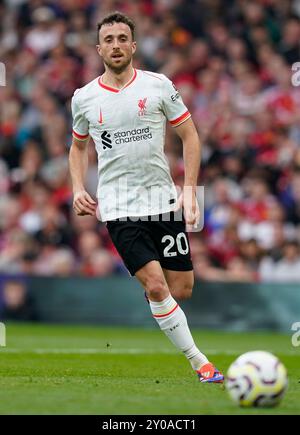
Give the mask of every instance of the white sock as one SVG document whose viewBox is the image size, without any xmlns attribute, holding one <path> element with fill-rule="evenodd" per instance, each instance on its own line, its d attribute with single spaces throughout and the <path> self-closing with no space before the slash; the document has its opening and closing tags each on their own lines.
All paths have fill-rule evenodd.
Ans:
<svg viewBox="0 0 300 435">
<path fill-rule="evenodd" d="M 150 301 L 150 306 L 153 316 L 159 325 L 160 329 L 168 336 L 171 341 L 178 349 L 182 351 L 190 362 L 194 370 L 199 370 L 203 364 L 208 363 L 208 359 L 200 351 L 196 346 L 188 326 L 186 316 L 180 307 L 170 294 L 166 299 L 160 302 L 156 302 Z"/>
</svg>

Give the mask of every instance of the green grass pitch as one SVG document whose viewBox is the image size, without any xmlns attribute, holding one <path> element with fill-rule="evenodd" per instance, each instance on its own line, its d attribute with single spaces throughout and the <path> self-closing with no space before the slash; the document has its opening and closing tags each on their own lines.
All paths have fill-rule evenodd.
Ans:
<svg viewBox="0 0 300 435">
<path fill-rule="evenodd" d="M 7 324 L 7 346 L 0 348 L 0 414 L 95 414 L 99 415 L 130 414 L 171 414 L 300 414 L 300 348 L 292 348 L 291 337 L 287 335 L 213 332 L 194 330 L 193 334 L 198 345 L 224 373 L 233 360 L 242 353 L 252 350 L 267 350 L 276 354 L 287 367 L 289 375 L 289 386 L 286 396 L 278 408 L 270 409 L 242 409 L 231 403 L 226 391 L 219 385 L 200 384 L 183 356 L 177 353 L 164 335 L 158 330 L 49 325 Z"/>
</svg>

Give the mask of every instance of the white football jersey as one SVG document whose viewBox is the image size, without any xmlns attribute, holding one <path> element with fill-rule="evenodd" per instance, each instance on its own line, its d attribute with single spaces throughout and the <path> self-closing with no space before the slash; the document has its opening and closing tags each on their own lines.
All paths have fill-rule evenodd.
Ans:
<svg viewBox="0 0 300 435">
<path fill-rule="evenodd" d="M 121 89 L 116 89 L 103 84 L 100 77 L 92 81 L 83 87 L 75 91 L 72 101 L 73 127 L 73 136 L 77 139 L 85 140 L 90 134 L 94 141 L 98 156 L 98 169 L 99 179 L 97 193 L 100 214 L 103 221 L 124 217 L 132 216 L 136 217 L 154 215 L 171 211 L 177 199 L 177 192 L 170 175 L 169 166 L 164 153 L 165 128 L 167 119 L 175 128 L 191 116 L 172 82 L 165 75 L 139 70 L 134 70 L 133 78 Z"/>
</svg>

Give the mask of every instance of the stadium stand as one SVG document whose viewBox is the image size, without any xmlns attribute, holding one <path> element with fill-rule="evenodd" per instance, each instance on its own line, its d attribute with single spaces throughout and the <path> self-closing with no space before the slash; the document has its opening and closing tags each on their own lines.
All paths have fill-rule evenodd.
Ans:
<svg viewBox="0 0 300 435">
<path fill-rule="evenodd" d="M 138 1 L 88 0 L 0 0 L 0 59 L 6 68 L 6 86 L 0 87 L 0 273 L 48 276 L 82 276 L 93 277 L 127 273 L 110 240 L 104 224 L 92 217 L 78 217 L 74 215 L 68 170 L 68 150 L 71 143 L 71 124 L 70 101 L 73 91 L 104 72 L 96 48 L 96 24 L 106 13 L 117 9 L 130 15 L 137 23 L 139 49 L 135 59 L 135 67 L 164 73 L 173 80 L 190 110 L 203 142 L 203 161 L 198 183 L 205 186 L 205 226 L 202 232 L 189 234 L 196 278 L 207 281 L 269 282 L 300 282 L 300 88 L 292 84 L 292 65 L 300 59 L 300 1 L 260 0 L 250 2 L 243 0 L 142 0 Z M 166 151 L 175 183 L 181 187 L 183 180 L 182 145 L 171 129 L 167 130 Z M 87 189 L 95 196 L 97 170 L 97 159 L 91 142 Z"/>
</svg>

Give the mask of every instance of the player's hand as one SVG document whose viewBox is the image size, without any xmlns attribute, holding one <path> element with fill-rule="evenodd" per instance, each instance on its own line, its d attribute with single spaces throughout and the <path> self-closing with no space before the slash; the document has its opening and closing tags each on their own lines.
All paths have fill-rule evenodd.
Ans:
<svg viewBox="0 0 300 435">
<path fill-rule="evenodd" d="M 175 211 L 176 211 L 183 207 L 185 220 L 187 225 L 197 228 L 200 220 L 200 211 L 198 202 L 196 196 L 192 191 L 192 189 L 188 189 L 184 188 L 184 191 L 180 195 L 176 204 Z"/>
<path fill-rule="evenodd" d="M 91 215 L 96 216 L 97 204 L 92 198 L 86 191 L 82 190 L 74 193 L 73 206 L 75 213 L 79 216 Z"/>
</svg>

